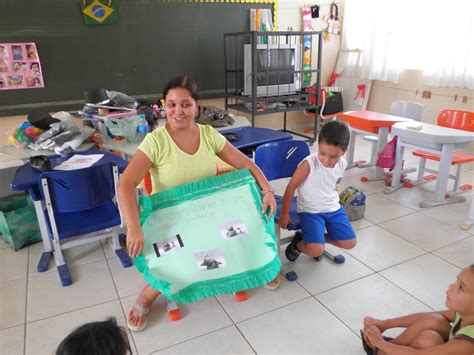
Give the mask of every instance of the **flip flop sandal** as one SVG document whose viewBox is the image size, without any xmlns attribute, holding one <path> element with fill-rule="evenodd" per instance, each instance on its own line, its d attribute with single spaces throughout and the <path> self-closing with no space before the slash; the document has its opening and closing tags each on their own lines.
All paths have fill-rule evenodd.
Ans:
<svg viewBox="0 0 474 355">
<path fill-rule="evenodd" d="M 132 331 L 137 332 L 141 331 L 146 327 L 147 323 L 147 319 L 145 319 L 141 325 L 132 325 L 127 318 L 127 327 Z M 137 312 L 139 318 L 141 318 L 149 312 L 149 308 L 142 307 L 142 306 L 137 303 L 135 303 L 133 307 Z"/>
<path fill-rule="evenodd" d="M 271 290 L 276 290 L 280 285 L 280 280 L 278 275 L 276 278 L 269 283 L 265 284 L 264 287 L 265 288 Z"/>
</svg>

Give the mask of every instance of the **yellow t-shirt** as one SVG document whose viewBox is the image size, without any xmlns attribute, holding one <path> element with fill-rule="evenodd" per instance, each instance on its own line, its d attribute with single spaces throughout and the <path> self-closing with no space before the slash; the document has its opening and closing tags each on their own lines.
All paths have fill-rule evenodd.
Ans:
<svg viewBox="0 0 474 355">
<path fill-rule="evenodd" d="M 216 175 L 217 167 L 216 156 L 221 152 L 224 147 L 227 139 L 219 133 L 212 126 L 198 124 L 200 135 L 200 140 L 199 147 L 195 154 L 191 155 L 184 152 L 176 145 L 165 126 L 159 128 L 148 134 L 138 148 L 149 158 L 152 163 L 151 170 L 152 190 L 152 194 L 162 191 L 166 189 L 212 176 Z"/>
</svg>

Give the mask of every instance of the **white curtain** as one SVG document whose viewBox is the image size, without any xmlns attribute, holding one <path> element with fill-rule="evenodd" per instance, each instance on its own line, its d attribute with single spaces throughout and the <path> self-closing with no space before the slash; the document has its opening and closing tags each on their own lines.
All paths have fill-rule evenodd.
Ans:
<svg viewBox="0 0 474 355">
<path fill-rule="evenodd" d="M 468 0 L 435 1 L 431 0 L 346 0 L 345 5 L 342 44 L 343 49 L 361 49 L 362 53 L 357 70 L 358 76 L 365 79 L 389 81 L 397 83 L 402 70 L 407 69 L 423 70 L 423 81 L 425 85 L 474 89 L 474 1 Z"/>
</svg>

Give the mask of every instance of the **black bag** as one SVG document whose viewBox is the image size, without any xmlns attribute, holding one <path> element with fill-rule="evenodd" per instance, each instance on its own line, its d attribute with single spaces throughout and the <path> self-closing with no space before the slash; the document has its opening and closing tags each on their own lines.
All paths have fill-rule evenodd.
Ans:
<svg viewBox="0 0 474 355">
<path fill-rule="evenodd" d="M 324 115 L 329 115 L 344 111 L 343 110 L 343 106 L 342 95 L 340 92 L 334 92 L 333 95 L 327 97 L 325 103 L 324 109 L 322 113 Z"/>
</svg>

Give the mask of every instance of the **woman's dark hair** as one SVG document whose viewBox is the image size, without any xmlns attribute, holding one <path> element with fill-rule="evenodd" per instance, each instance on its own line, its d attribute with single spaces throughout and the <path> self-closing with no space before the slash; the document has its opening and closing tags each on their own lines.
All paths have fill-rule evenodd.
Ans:
<svg viewBox="0 0 474 355">
<path fill-rule="evenodd" d="M 61 342 L 56 351 L 56 355 L 121 355 L 132 354 L 132 352 L 126 332 L 123 327 L 118 326 L 115 318 L 110 318 L 105 321 L 88 323 L 77 328 L 71 333 Z"/>
<path fill-rule="evenodd" d="M 347 125 L 343 122 L 339 121 L 330 121 L 324 125 L 319 134 L 318 139 L 319 143 L 323 142 L 327 144 L 339 147 L 346 151 L 349 144 L 350 138 L 350 132 Z"/>
<path fill-rule="evenodd" d="M 188 90 L 191 96 L 195 101 L 199 101 L 198 94 L 198 87 L 195 81 L 191 78 L 187 76 L 177 76 L 170 79 L 166 84 L 163 91 L 163 99 L 166 99 L 167 93 L 168 95 L 169 90 L 177 88 L 182 88 Z"/>
</svg>

